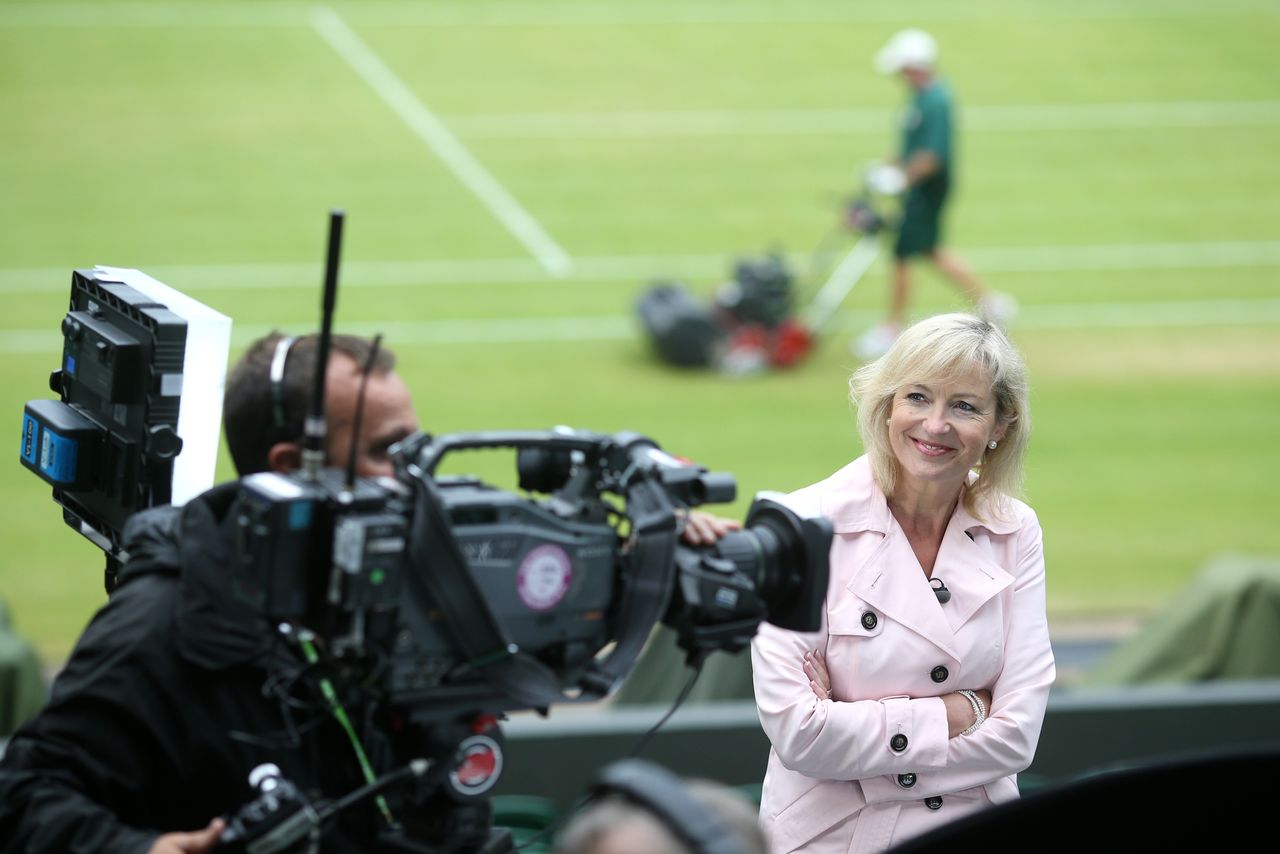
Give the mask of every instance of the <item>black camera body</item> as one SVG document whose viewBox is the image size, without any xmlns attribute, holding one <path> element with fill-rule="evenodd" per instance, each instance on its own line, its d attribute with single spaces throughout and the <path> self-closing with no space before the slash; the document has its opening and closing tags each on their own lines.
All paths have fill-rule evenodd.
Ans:
<svg viewBox="0 0 1280 854">
<path fill-rule="evenodd" d="M 741 531 L 728 534 L 713 547 L 695 548 L 679 542 L 681 517 L 694 506 L 734 499 L 733 479 L 672 457 L 645 436 L 562 429 L 412 437 L 394 448 L 398 477 L 344 480 L 330 469 L 319 476 L 263 474 L 244 477 L 239 501 L 236 588 L 266 619 L 301 623 L 324 638 L 329 654 L 358 668 L 378 666 L 378 689 L 391 705 L 418 720 L 441 720 L 463 714 L 527 709 L 603 698 L 630 670 L 658 620 L 675 628 L 689 656 L 744 648 L 764 619 L 798 631 L 818 628 L 831 532 L 825 519 L 800 517 L 774 497 L 758 497 Z M 435 477 L 436 467 L 448 453 L 475 448 L 515 448 L 523 497 L 466 477 Z"/>
<path fill-rule="evenodd" d="M 325 651 L 323 669 L 365 689 L 379 707 L 374 717 L 417 734 L 399 754 L 429 758 L 435 770 L 415 784 L 420 804 L 444 803 L 449 836 L 457 836 L 498 782 L 505 757 L 498 719 L 505 712 L 602 699 L 629 674 L 659 620 L 672 627 L 693 664 L 714 650 L 741 651 L 765 619 L 791 630 L 813 631 L 820 625 L 832 531 L 827 519 L 797 514 L 775 495 L 758 495 L 741 530 L 724 535 L 713 547 L 693 547 L 680 542 L 681 520 L 691 507 L 734 499 L 734 479 L 671 456 L 650 439 L 633 433 L 604 434 L 563 429 L 412 436 L 392 449 L 396 477 L 361 480 L 330 469 L 315 474 L 256 474 L 242 479 L 236 514 L 235 590 L 268 621 L 316 637 Z M 479 448 L 514 448 L 522 496 L 473 478 L 434 474 L 442 459 L 453 452 Z"/>
</svg>

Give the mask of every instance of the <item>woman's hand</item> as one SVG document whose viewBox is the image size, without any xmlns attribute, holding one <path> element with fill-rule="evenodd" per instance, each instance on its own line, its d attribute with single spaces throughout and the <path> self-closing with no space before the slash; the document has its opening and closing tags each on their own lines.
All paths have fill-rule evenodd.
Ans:
<svg viewBox="0 0 1280 854">
<path fill-rule="evenodd" d="M 687 513 L 681 535 L 682 539 L 689 545 L 712 545 L 721 537 L 730 532 L 740 530 L 742 526 L 738 521 L 714 515 L 697 510 L 692 510 Z"/>
<path fill-rule="evenodd" d="M 986 689 L 976 689 L 975 693 L 981 702 L 986 714 L 990 716 L 993 698 L 991 692 Z"/>
<path fill-rule="evenodd" d="M 803 671 L 810 680 L 809 684 L 816 697 L 821 700 L 827 700 L 832 699 L 831 682 L 823 653 L 819 649 L 806 650 L 803 661 Z"/>
</svg>

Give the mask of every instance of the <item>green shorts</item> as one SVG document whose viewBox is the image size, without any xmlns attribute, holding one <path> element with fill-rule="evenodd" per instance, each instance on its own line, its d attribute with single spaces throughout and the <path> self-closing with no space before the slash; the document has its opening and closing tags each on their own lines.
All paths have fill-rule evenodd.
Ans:
<svg viewBox="0 0 1280 854">
<path fill-rule="evenodd" d="M 898 235 L 894 247 L 894 257 L 901 259 L 933 252 L 941 243 L 941 220 L 947 193 L 945 184 L 938 191 L 926 192 L 919 188 L 914 188 L 908 193 L 904 202 Z"/>
</svg>

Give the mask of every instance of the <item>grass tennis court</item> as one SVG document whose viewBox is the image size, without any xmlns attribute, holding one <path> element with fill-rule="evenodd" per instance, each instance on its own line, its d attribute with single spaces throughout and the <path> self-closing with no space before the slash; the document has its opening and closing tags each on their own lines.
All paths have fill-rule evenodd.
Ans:
<svg viewBox="0 0 1280 854">
<path fill-rule="evenodd" d="M 1280 159 L 1280 7 L 1270 2 L 787 2 L 270 2 L 0 2 L 0 294 L 0 400 L 16 440 L 24 401 L 47 396 L 72 269 L 100 264 L 137 268 L 235 318 L 233 355 L 272 326 L 303 333 L 316 325 L 328 210 L 347 211 L 338 329 L 385 335 L 432 431 L 568 426 L 647 433 L 669 450 L 738 477 L 740 500 L 722 512 L 741 516 L 757 489 L 794 489 L 826 475 L 859 452 L 845 392 L 850 337 L 876 321 L 886 296 L 885 265 L 877 263 L 854 291 L 814 356 L 790 373 L 735 379 L 666 369 L 650 358 L 632 306 L 652 278 L 675 277 L 708 294 L 739 258 L 779 248 L 811 289 L 811 252 L 833 227 L 856 169 L 890 149 L 901 85 L 872 71 L 873 51 L 901 26 L 927 26 L 942 44 L 941 68 L 960 100 L 959 187 L 947 234 L 992 286 L 1015 295 L 1023 308 L 1012 332 L 1031 363 L 1035 425 L 1026 486 L 1045 527 L 1051 617 L 1150 614 L 1217 553 L 1280 553 Z M 0 475 L 0 593 L 13 606 L 18 629 L 58 661 L 101 601 L 101 555 L 64 525 L 44 486 L 14 456 Z M 952 291 L 925 271 L 914 302 L 917 315 L 962 306 Z M 475 468 L 497 480 L 510 461 L 479 458 Z"/>
</svg>

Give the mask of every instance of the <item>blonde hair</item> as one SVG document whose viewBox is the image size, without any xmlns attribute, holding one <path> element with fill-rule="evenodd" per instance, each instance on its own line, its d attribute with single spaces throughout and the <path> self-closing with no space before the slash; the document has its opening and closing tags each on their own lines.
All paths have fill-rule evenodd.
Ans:
<svg viewBox="0 0 1280 854">
<path fill-rule="evenodd" d="M 996 420 L 1007 428 L 996 449 L 986 451 L 977 469 L 978 478 L 963 489 L 962 500 L 966 509 L 977 518 L 984 518 L 984 510 L 1001 517 L 1005 496 L 1021 496 L 1023 464 L 1030 433 L 1029 387 L 1023 358 L 999 327 L 968 313 L 949 313 L 926 318 L 907 328 L 884 356 L 859 368 L 849 378 L 850 400 L 856 408 L 860 436 L 878 486 L 888 498 L 893 496 L 900 466 L 890 446 L 888 423 L 895 395 L 907 384 L 954 381 L 977 367 L 988 380 L 996 402 Z"/>
</svg>

